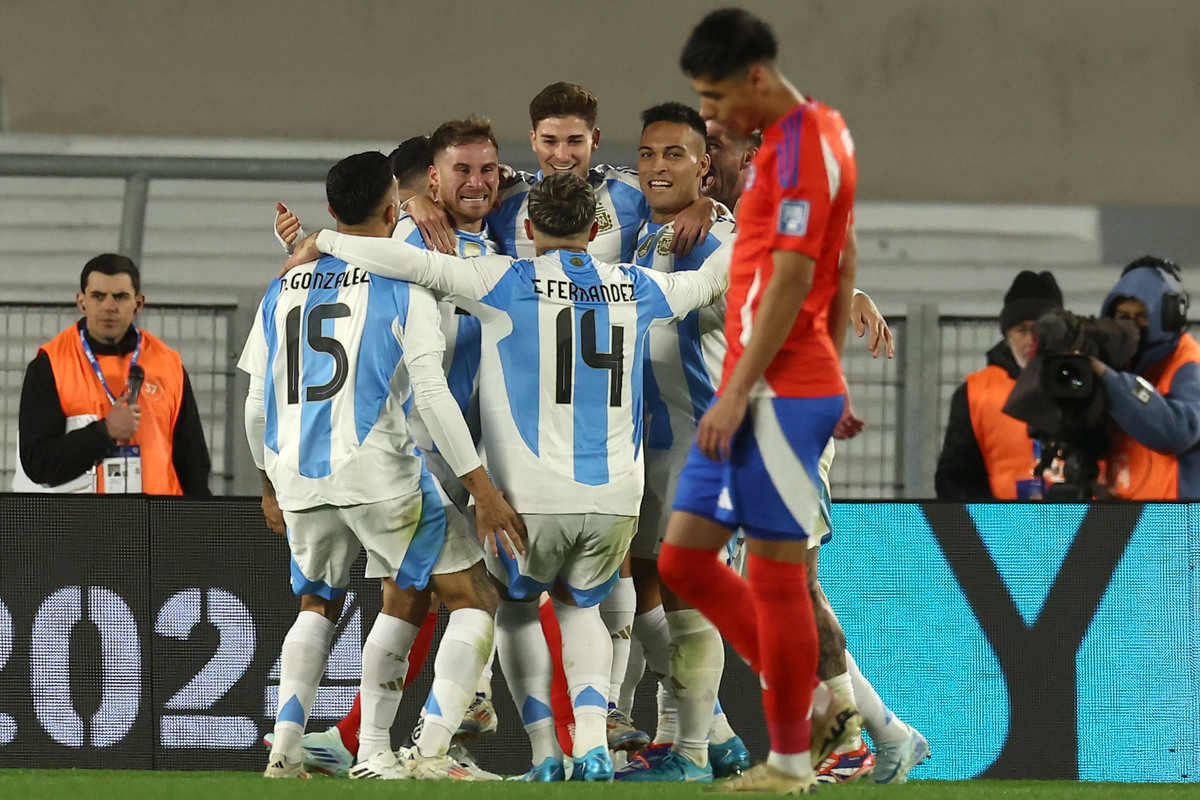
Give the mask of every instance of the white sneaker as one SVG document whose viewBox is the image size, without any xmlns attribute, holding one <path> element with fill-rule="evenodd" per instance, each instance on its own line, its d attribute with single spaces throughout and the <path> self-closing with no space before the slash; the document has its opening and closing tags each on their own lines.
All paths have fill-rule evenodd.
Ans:
<svg viewBox="0 0 1200 800">
<path fill-rule="evenodd" d="M 928 742 L 920 732 L 909 726 L 909 737 L 897 741 L 878 745 L 875 756 L 876 762 L 873 777 L 874 783 L 885 784 L 905 783 L 911 770 L 930 756 L 931 752 Z"/>
<path fill-rule="evenodd" d="M 301 761 L 292 762 L 282 756 L 270 761 L 263 774 L 264 778 L 279 779 L 307 779 L 311 776 L 304 770 L 304 765 Z"/>
<path fill-rule="evenodd" d="M 337 728 L 332 727 L 324 731 L 303 734 L 300 743 L 303 765 L 309 770 L 337 777 L 343 777 L 355 762 L 355 757 L 345 746 Z M 267 732 L 262 741 L 270 748 L 273 744 L 273 732 Z"/>
<path fill-rule="evenodd" d="M 454 735 L 454 740 L 477 737 L 482 735 L 495 733 L 497 729 L 497 720 L 495 708 L 492 700 L 481 693 L 477 693 L 471 702 L 463 717 L 458 730 Z"/>
<path fill-rule="evenodd" d="M 419 780 L 443 780 L 472 781 L 476 780 L 466 768 L 462 766 L 447 754 L 429 757 L 421 755 L 418 749 L 414 747 L 409 753 L 407 758 L 403 763 L 407 770 L 410 777 Z"/>
<path fill-rule="evenodd" d="M 367 760 L 356 763 L 349 771 L 349 778 L 356 779 L 404 780 L 410 777 L 404 764 L 398 761 L 395 755 L 390 751 L 384 751 L 373 756 Z"/>
<path fill-rule="evenodd" d="M 452 743 L 448 751 L 448 755 L 469 772 L 475 781 L 499 781 L 505 779 L 501 775 L 487 771 L 479 766 L 473 756 L 462 743 Z"/>
</svg>

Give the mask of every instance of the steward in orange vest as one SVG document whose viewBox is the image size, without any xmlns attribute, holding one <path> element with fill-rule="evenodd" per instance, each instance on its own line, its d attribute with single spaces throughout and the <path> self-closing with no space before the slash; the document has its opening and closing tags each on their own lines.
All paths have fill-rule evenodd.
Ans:
<svg viewBox="0 0 1200 800">
<path fill-rule="evenodd" d="M 93 258 L 84 268 L 77 303 L 84 317 L 41 347 L 25 373 L 19 416 L 19 462 L 13 490 L 97 493 L 142 493 L 160 495 L 208 495 L 210 461 L 194 396 L 179 355 L 154 336 L 133 326 L 133 318 L 143 305 L 137 269 L 128 258 L 109 254 Z M 145 376 L 136 399 L 127 397 L 131 368 L 136 364 Z"/>
<path fill-rule="evenodd" d="M 937 498 L 964 501 L 1035 499 L 1043 496 L 1043 482 L 1032 474 L 1040 456 L 1036 442 L 1029 437 L 1026 423 L 1004 414 L 1002 410 L 1021 370 L 1033 354 L 1033 322 L 1045 312 L 1062 305 L 1062 295 L 1052 274 L 1021 271 L 1006 294 L 1000 317 L 1000 327 L 1005 339 L 988 351 L 986 368 L 968 376 L 952 397 L 949 420 L 935 476 Z"/>
<path fill-rule="evenodd" d="M 1148 256 L 1131 263 L 1102 305 L 1101 316 L 1135 321 L 1141 331 L 1141 342 L 1128 371 L 1118 371 L 1093 360 L 1109 404 L 1112 442 L 1103 481 L 1114 497 L 1144 501 L 1200 498 L 1200 343 L 1184 331 L 1188 299 L 1179 281 L 1179 267 L 1168 261 Z"/>
</svg>

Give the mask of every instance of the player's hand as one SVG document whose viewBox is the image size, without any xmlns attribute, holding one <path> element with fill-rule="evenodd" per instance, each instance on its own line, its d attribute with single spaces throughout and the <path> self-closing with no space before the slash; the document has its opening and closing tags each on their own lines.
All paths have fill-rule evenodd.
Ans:
<svg viewBox="0 0 1200 800">
<path fill-rule="evenodd" d="M 865 429 L 865 421 L 857 417 L 853 409 L 849 392 L 847 392 L 841 417 L 835 427 L 833 433 L 833 438 L 841 440 L 848 439 L 853 437 Z"/>
<path fill-rule="evenodd" d="M 286 527 L 283 516 L 276 497 L 272 494 L 263 493 L 262 498 L 261 505 L 266 523 L 268 528 L 273 532 L 280 535 L 286 535 Z"/>
<path fill-rule="evenodd" d="M 732 439 L 745 418 L 749 399 L 732 396 L 727 393 L 718 397 L 717 401 L 705 412 L 700 421 L 697 433 L 697 444 L 703 454 L 710 459 L 716 461 L 726 460 L 730 457 Z"/>
<path fill-rule="evenodd" d="M 277 201 L 276 205 L 277 215 L 275 219 L 275 231 L 290 251 L 300 232 L 301 224 L 297 216 L 289 210 L 285 204 Z"/>
<path fill-rule="evenodd" d="M 886 344 L 885 352 L 888 359 L 893 359 L 895 352 L 894 338 L 887 323 L 872 300 L 866 293 L 858 292 L 852 297 L 850 305 L 850 320 L 857 336 L 861 338 L 870 333 L 867 343 L 868 350 L 874 358 L 878 357 L 882 345 Z"/>
<path fill-rule="evenodd" d="M 456 237 L 452 223 L 444 209 L 428 196 L 418 195 L 410 199 L 405 206 L 405 212 L 412 218 L 429 249 L 451 255 L 457 255 Z"/>
<path fill-rule="evenodd" d="M 672 253 L 679 257 L 685 257 L 689 255 L 694 245 L 703 243 L 709 231 L 717 220 L 716 203 L 710 198 L 701 198 L 694 201 L 676 215 L 674 222 L 674 235 L 670 247 Z"/>
<path fill-rule="evenodd" d="M 527 532 L 524 523 L 498 489 L 476 498 L 475 509 L 477 532 L 481 543 L 495 556 L 499 555 L 501 547 L 509 558 L 515 558 L 515 554 L 524 554 Z"/>
<path fill-rule="evenodd" d="M 129 396 L 127 391 L 117 399 L 107 415 L 104 419 L 104 423 L 109 436 L 113 441 L 125 441 L 130 439 L 136 432 L 140 424 L 140 403 L 128 404 Z"/>
<path fill-rule="evenodd" d="M 294 267 L 318 260 L 323 255 L 316 246 L 317 233 L 312 233 L 296 245 L 280 273 L 280 277 Z"/>
</svg>

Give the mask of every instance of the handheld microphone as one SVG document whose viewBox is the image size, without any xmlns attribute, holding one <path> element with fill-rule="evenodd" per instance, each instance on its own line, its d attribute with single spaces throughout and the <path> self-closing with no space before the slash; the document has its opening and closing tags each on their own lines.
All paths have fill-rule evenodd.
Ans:
<svg viewBox="0 0 1200 800">
<path fill-rule="evenodd" d="M 142 367 L 138 365 L 132 365 L 130 370 L 127 382 L 127 387 L 128 397 L 127 404 L 132 405 L 137 403 L 139 394 L 143 384 L 145 375 Z"/>
</svg>

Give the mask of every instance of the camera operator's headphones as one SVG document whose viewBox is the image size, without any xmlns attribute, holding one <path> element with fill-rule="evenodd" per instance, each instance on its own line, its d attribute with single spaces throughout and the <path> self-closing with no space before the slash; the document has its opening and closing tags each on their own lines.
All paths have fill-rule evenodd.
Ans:
<svg viewBox="0 0 1200 800">
<path fill-rule="evenodd" d="M 1163 294 L 1160 307 L 1160 317 L 1163 330 L 1168 333 L 1181 333 L 1187 325 L 1187 314 L 1189 299 L 1181 284 L 1180 266 L 1171 261 L 1152 256 L 1145 256 L 1134 261 L 1124 268 L 1122 276 L 1133 270 L 1143 268 L 1152 268 L 1160 271 L 1171 285 L 1178 289 L 1174 292 L 1168 291 Z"/>
</svg>

